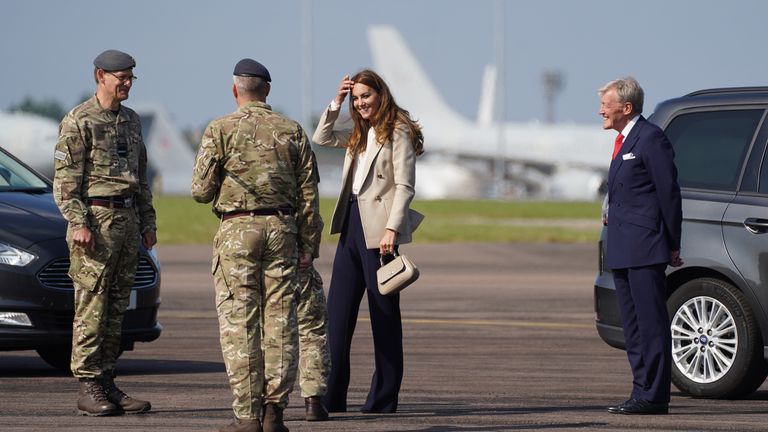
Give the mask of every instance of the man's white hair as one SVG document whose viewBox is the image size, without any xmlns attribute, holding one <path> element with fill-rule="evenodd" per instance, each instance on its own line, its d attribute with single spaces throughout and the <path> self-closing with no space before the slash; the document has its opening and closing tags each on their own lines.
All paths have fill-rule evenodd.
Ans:
<svg viewBox="0 0 768 432">
<path fill-rule="evenodd" d="M 638 81 L 633 77 L 629 76 L 627 77 L 611 81 L 606 84 L 598 90 L 598 94 L 602 97 L 606 92 L 612 89 L 616 91 L 619 103 L 631 102 L 633 109 L 633 114 L 641 114 L 643 110 L 644 96 L 644 92 Z"/>
</svg>

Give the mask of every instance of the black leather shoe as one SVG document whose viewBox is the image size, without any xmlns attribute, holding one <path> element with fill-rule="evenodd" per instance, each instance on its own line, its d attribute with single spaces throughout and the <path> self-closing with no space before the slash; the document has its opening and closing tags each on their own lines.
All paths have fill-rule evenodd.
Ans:
<svg viewBox="0 0 768 432">
<path fill-rule="evenodd" d="M 607 407 L 607 412 L 615 414 L 619 414 L 622 407 L 626 406 L 626 405 L 635 401 L 635 399 L 631 398 L 617 405 L 615 405 Z"/>
<path fill-rule="evenodd" d="M 619 414 L 632 415 L 657 415 L 668 414 L 669 404 L 667 403 L 654 403 L 646 400 L 636 399 L 619 408 Z"/>
</svg>

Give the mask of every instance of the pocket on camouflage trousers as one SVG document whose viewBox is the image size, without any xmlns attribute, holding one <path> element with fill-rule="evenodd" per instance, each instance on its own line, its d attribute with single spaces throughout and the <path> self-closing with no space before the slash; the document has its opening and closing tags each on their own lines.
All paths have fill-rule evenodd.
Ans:
<svg viewBox="0 0 768 432">
<path fill-rule="evenodd" d="M 70 271 L 69 276 L 77 286 L 87 289 L 93 292 L 97 291 L 102 284 L 99 284 L 104 274 L 106 266 L 100 263 L 94 262 L 87 262 L 81 258 L 78 260 L 74 260 L 75 265 L 70 267 Z"/>
</svg>

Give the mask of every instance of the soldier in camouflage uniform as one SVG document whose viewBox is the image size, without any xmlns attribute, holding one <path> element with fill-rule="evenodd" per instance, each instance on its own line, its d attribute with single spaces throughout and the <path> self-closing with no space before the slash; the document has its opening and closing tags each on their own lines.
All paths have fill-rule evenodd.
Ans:
<svg viewBox="0 0 768 432">
<path fill-rule="evenodd" d="M 305 416 L 307 421 L 323 421 L 328 420 L 328 412 L 322 400 L 327 391 L 327 382 L 331 366 L 327 335 L 327 309 L 322 278 L 313 265 L 299 270 L 299 287 L 297 293 L 297 313 L 299 344 L 299 377 L 301 393 L 305 400 Z M 320 181 L 317 165 L 315 166 L 318 185 Z M 318 228 L 322 231 L 322 225 Z"/>
<path fill-rule="evenodd" d="M 94 75 L 97 86 L 95 95 L 69 112 L 61 122 L 59 138 L 55 151 L 54 197 L 61 212 L 68 222 L 67 237 L 71 262 L 69 273 L 75 288 L 75 312 L 73 331 L 71 369 L 80 382 L 78 412 L 85 415 L 109 415 L 144 412 L 150 410 L 150 403 L 129 397 L 114 385 L 114 370 L 119 352 L 123 317 L 128 304 L 137 266 L 140 237 L 145 247 L 150 248 L 156 243 L 155 213 L 146 175 L 147 158 L 138 115 L 120 103 L 127 99 L 135 77 L 132 71 L 136 63 L 129 54 L 109 49 L 96 57 Z"/>
<path fill-rule="evenodd" d="M 237 111 L 210 123 L 205 131 L 193 171 L 192 194 L 196 201 L 205 203 L 213 201 L 213 210 L 222 220 L 214 240 L 212 268 L 223 358 L 234 397 L 233 408 L 236 419 L 220 431 L 263 431 L 269 432 L 288 431 L 283 422 L 283 412 L 296 379 L 298 344 L 296 314 L 297 267 L 308 269 L 317 253 L 322 224 L 319 214 L 314 158 L 306 135 L 298 124 L 272 111 L 266 103 L 271 79 L 266 67 L 253 60 L 244 58 L 235 67 L 232 91 L 238 106 Z"/>
<path fill-rule="evenodd" d="M 306 421 L 323 421 L 328 419 L 328 413 L 322 401 L 327 389 L 327 381 L 331 365 L 327 337 L 327 311 L 322 279 L 314 266 L 299 271 L 299 283 L 297 313 L 300 351 L 299 360 L 299 370 L 301 395 L 305 398 Z"/>
</svg>

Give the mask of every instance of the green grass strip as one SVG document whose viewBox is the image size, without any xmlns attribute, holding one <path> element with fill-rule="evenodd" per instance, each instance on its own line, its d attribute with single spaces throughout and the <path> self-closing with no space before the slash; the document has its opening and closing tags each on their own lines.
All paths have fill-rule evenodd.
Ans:
<svg viewBox="0 0 768 432">
<path fill-rule="evenodd" d="M 411 207 L 427 216 L 424 222 L 414 234 L 414 242 L 423 243 L 473 242 L 477 243 L 522 242 L 547 243 L 580 243 L 597 241 L 600 228 L 600 203 L 594 202 L 501 201 L 483 200 L 446 200 L 426 201 L 416 200 Z M 158 239 L 161 244 L 189 244 L 210 243 L 220 222 L 212 213 L 210 204 L 199 204 L 187 197 L 158 196 L 154 202 L 158 217 Z M 335 243 L 338 237 L 328 235 L 328 229 L 335 199 L 321 199 L 321 213 L 326 224 L 322 241 Z"/>
</svg>

